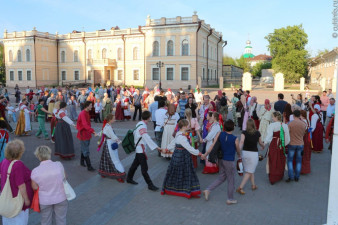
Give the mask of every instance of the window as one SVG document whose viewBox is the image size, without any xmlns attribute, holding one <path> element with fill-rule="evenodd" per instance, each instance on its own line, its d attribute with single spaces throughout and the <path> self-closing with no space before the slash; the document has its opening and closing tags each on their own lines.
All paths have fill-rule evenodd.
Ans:
<svg viewBox="0 0 338 225">
<path fill-rule="evenodd" d="M 181 80 L 185 80 L 185 81 L 189 80 L 189 67 L 181 67 Z"/>
<path fill-rule="evenodd" d="M 106 73 L 106 80 L 111 80 L 110 70 L 107 70 Z"/>
<path fill-rule="evenodd" d="M 189 54 L 189 44 L 188 39 L 187 41 L 186 39 L 182 41 L 182 55 L 184 56 L 188 56 Z"/>
<path fill-rule="evenodd" d="M 78 50 L 75 50 L 74 53 L 74 62 L 78 62 L 79 61 L 78 56 Z"/>
<path fill-rule="evenodd" d="M 10 80 L 13 81 L 14 81 L 14 71 L 10 71 Z"/>
<path fill-rule="evenodd" d="M 118 48 L 117 54 L 117 58 L 118 60 L 122 60 L 122 48 Z"/>
<path fill-rule="evenodd" d="M 205 80 L 205 68 L 203 68 L 202 71 L 202 79 Z"/>
<path fill-rule="evenodd" d="M 133 49 L 133 60 L 137 60 L 138 58 L 138 49 L 139 48 L 135 47 Z"/>
<path fill-rule="evenodd" d="M 152 71 L 152 80 L 159 80 L 159 72 L 160 74 L 159 68 L 153 68 Z"/>
<path fill-rule="evenodd" d="M 117 79 L 117 80 L 121 81 L 122 80 L 123 72 L 122 70 L 118 70 Z"/>
<path fill-rule="evenodd" d="M 91 80 L 91 71 L 88 71 L 88 80 Z"/>
<path fill-rule="evenodd" d="M 18 50 L 17 53 L 17 60 L 18 62 L 22 62 L 22 59 L 21 50 Z"/>
<path fill-rule="evenodd" d="M 203 43 L 202 50 L 202 56 L 205 57 L 205 43 Z"/>
<path fill-rule="evenodd" d="M 61 51 L 61 63 L 65 63 L 65 57 L 66 59 L 65 51 Z"/>
<path fill-rule="evenodd" d="M 172 40 L 169 40 L 167 43 L 167 56 L 173 56 L 174 52 L 173 54 L 174 48 L 174 44 Z"/>
<path fill-rule="evenodd" d="M 217 80 L 217 72 L 218 71 L 214 70 L 215 80 Z"/>
<path fill-rule="evenodd" d="M 31 70 L 27 70 L 26 72 L 26 76 L 28 77 L 26 77 L 28 81 L 31 81 Z"/>
<path fill-rule="evenodd" d="M 90 48 L 88 51 L 88 59 L 92 59 L 92 50 Z"/>
<path fill-rule="evenodd" d="M 106 58 L 107 51 L 105 47 L 103 50 L 102 48 L 102 59 L 106 59 L 107 57 Z"/>
<path fill-rule="evenodd" d="M 160 54 L 159 53 L 160 51 L 159 46 L 159 42 L 158 41 L 154 41 L 153 44 L 153 56 L 159 56 Z"/>
<path fill-rule="evenodd" d="M 13 60 L 13 54 L 11 49 L 9 52 L 9 62 L 12 62 Z"/>
<path fill-rule="evenodd" d="M 173 67 L 170 67 L 166 68 L 166 80 L 174 80 L 174 68 Z"/>
<path fill-rule="evenodd" d="M 18 72 L 18 80 L 21 81 L 22 81 L 23 77 L 22 76 L 22 71 L 20 69 Z"/>
<path fill-rule="evenodd" d="M 135 80 L 139 80 L 139 70 L 134 70 L 133 73 L 133 79 Z"/>
<path fill-rule="evenodd" d="M 79 71 L 77 70 L 75 71 L 74 72 L 74 80 L 79 80 Z"/>
<path fill-rule="evenodd" d="M 211 51 L 210 55 L 210 59 L 214 58 L 213 57 L 213 49 L 214 48 L 210 47 Z"/>
<path fill-rule="evenodd" d="M 66 71 L 62 71 L 61 74 L 61 79 L 62 81 L 66 80 Z"/>
<path fill-rule="evenodd" d="M 26 49 L 26 61 L 29 62 L 32 60 L 29 58 L 31 58 L 30 55 L 30 49 Z"/>
</svg>

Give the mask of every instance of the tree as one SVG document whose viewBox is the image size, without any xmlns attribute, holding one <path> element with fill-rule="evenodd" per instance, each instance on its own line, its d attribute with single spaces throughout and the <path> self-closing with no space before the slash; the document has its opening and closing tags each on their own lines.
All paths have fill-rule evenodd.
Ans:
<svg viewBox="0 0 338 225">
<path fill-rule="evenodd" d="M 5 70 L 4 52 L 4 47 L 2 43 L 0 43 L 0 81 L 1 83 L 5 83 L 6 79 Z"/>
<path fill-rule="evenodd" d="M 259 77 L 262 75 L 262 70 L 265 69 L 271 69 L 272 67 L 272 66 L 271 62 L 262 62 L 255 64 L 251 70 L 251 72 L 253 76 L 254 77 L 260 76 Z"/>
<path fill-rule="evenodd" d="M 243 55 L 238 59 L 236 59 L 237 66 L 243 69 L 243 72 L 249 72 L 251 68 L 250 69 L 250 65 L 247 59 L 245 59 Z"/>
<path fill-rule="evenodd" d="M 307 74 L 307 59 L 309 58 L 309 54 L 305 47 L 308 42 L 308 36 L 303 29 L 302 25 L 296 25 L 294 26 L 288 26 L 285 28 L 275 29 L 273 33 L 271 33 L 265 37 L 269 43 L 268 48 L 272 57 L 272 67 L 276 73 L 281 71 L 284 75 L 285 79 L 289 82 L 299 81 L 299 79 Z"/>
<path fill-rule="evenodd" d="M 229 56 L 225 55 L 223 58 L 223 65 L 232 65 L 237 66 L 236 59 L 233 58 Z"/>
<path fill-rule="evenodd" d="M 329 50 L 327 49 L 323 49 L 325 50 L 318 50 L 317 55 L 317 56 L 321 56 L 329 52 Z"/>
</svg>

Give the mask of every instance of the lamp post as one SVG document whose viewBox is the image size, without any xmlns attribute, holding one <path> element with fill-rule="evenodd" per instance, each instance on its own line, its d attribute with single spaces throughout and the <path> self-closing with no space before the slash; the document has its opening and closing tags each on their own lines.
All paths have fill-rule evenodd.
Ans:
<svg viewBox="0 0 338 225">
<path fill-rule="evenodd" d="M 162 89 L 161 86 L 161 69 L 164 65 L 165 64 L 161 61 L 158 61 L 156 64 L 159 69 L 159 89 L 161 90 Z"/>
</svg>

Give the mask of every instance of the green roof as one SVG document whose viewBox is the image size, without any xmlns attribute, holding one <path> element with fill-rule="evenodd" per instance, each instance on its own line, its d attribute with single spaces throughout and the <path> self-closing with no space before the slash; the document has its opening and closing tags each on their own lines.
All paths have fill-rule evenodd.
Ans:
<svg viewBox="0 0 338 225">
<path fill-rule="evenodd" d="M 247 46 L 244 48 L 253 48 L 251 46 Z"/>
<path fill-rule="evenodd" d="M 242 56 L 245 58 L 254 58 L 255 56 L 254 55 L 250 53 L 247 53 Z"/>
</svg>

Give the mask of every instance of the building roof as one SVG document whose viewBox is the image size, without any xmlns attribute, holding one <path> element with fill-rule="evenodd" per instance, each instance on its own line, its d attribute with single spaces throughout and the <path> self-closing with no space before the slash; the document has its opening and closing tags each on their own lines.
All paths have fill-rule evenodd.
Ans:
<svg viewBox="0 0 338 225">
<path fill-rule="evenodd" d="M 310 59 L 310 65 L 314 64 L 314 65 L 318 63 L 323 62 L 325 58 L 333 57 L 334 56 L 338 54 L 338 47 L 335 47 L 334 49 L 322 55 L 319 55 Z"/>
<path fill-rule="evenodd" d="M 268 55 L 264 54 L 259 54 L 261 55 L 258 55 L 250 59 L 252 61 L 271 61 L 272 59 L 272 57 Z"/>
<path fill-rule="evenodd" d="M 246 53 L 242 56 L 245 58 L 254 58 L 255 56 L 251 53 Z"/>
</svg>

